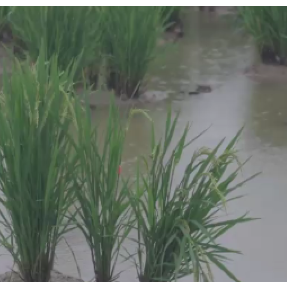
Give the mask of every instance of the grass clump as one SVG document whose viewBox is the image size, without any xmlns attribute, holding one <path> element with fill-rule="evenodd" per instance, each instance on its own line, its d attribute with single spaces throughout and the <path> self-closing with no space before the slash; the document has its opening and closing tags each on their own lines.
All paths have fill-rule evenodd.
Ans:
<svg viewBox="0 0 287 287">
<path fill-rule="evenodd" d="M 77 226 L 83 233 L 90 248 L 91 252 L 95 276 L 95 281 L 102 282 L 114 281 L 118 277 L 115 273 L 115 265 L 117 261 L 121 244 L 128 234 L 130 229 L 128 226 L 129 221 L 128 216 L 129 207 L 128 196 L 128 181 L 123 179 L 121 172 L 121 162 L 122 152 L 126 131 L 121 124 L 118 110 L 113 101 L 110 107 L 109 117 L 106 130 L 104 137 L 99 134 L 97 126 L 92 125 L 89 108 L 83 110 L 80 104 L 76 102 L 74 113 L 76 119 L 75 124 L 77 135 L 75 145 L 78 167 L 75 181 L 76 189 L 75 187 L 78 205 L 77 212 Z"/>
<path fill-rule="evenodd" d="M 70 119 L 67 115 L 67 104 L 69 97 L 65 91 L 69 91 L 72 76 L 66 72 L 59 74 L 57 60 L 54 56 L 49 63 L 45 63 L 45 56 L 42 49 L 36 63 L 32 67 L 27 61 L 22 64 L 15 60 L 11 74 L 4 72 L 3 79 L 3 86 L 0 96 L 0 123 L 1 127 L 0 140 L 0 188 L 2 193 L 0 199 L 1 208 L 0 213 L 1 220 L 0 237 L 0 242 L 10 253 L 15 263 L 23 281 L 32 282 L 49 281 L 50 273 L 53 268 L 56 247 L 63 234 L 69 229 L 69 221 L 65 220 L 66 213 L 73 202 L 73 195 L 71 186 L 74 164 L 69 160 L 70 146 L 67 133 L 70 123 Z"/>
<path fill-rule="evenodd" d="M 41 7 L 13 7 L 11 15 L 11 23 L 14 36 L 17 40 L 17 44 L 28 53 L 33 62 L 36 60 L 39 54 L 40 48 L 43 42 L 46 49 L 47 61 L 51 58 L 53 54 L 58 55 L 58 65 L 61 70 L 66 70 L 69 66 L 72 60 L 80 59 L 78 66 L 78 74 L 81 74 L 81 70 L 92 64 L 95 66 L 99 64 L 100 50 L 101 29 L 99 29 L 100 21 L 100 15 L 94 7 L 76 7 L 45 6 Z"/>
<path fill-rule="evenodd" d="M 248 32 L 252 35 L 255 40 L 259 50 L 263 62 L 268 64 L 272 63 L 273 64 L 278 63 L 282 65 L 287 65 L 287 8 L 285 7 L 272 6 L 250 7 L 245 6 L 243 7 L 239 7 L 239 14 L 243 25 Z"/>
<path fill-rule="evenodd" d="M 175 182 L 174 176 L 177 165 L 181 159 L 185 148 L 194 140 L 187 142 L 188 124 L 178 140 L 174 140 L 174 132 L 176 128 L 178 117 L 172 120 L 170 112 L 167 118 L 164 139 L 156 143 L 154 129 L 152 133 L 152 153 L 151 165 L 146 159 L 147 173 L 142 174 L 138 168 L 135 194 L 131 194 L 130 201 L 136 217 L 138 233 L 137 239 L 138 245 L 138 259 L 136 264 L 140 281 L 148 282 L 157 281 L 173 281 L 192 274 L 195 281 L 212 281 L 211 263 L 215 265 L 234 281 L 238 280 L 225 266 L 224 261 L 230 254 L 239 252 L 220 245 L 216 240 L 235 225 L 253 220 L 245 215 L 229 220 L 218 220 L 218 215 L 223 215 L 228 201 L 238 199 L 235 197 L 231 199 L 230 194 L 244 183 L 243 182 L 232 186 L 242 165 L 238 166 L 235 170 L 229 171 L 232 165 L 237 162 L 236 152 L 234 146 L 239 136 L 240 132 L 231 140 L 223 151 L 219 152 L 223 144 L 223 140 L 213 149 L 202 148 L 193 154 L 179 182 Z"/>
<path fill-rule="evenodd" d="M 125 94 L 130 98 L 139 96 L 139 89 L 142 85 L 150 64 L 156 55 L 157 40 L 162 31 L 163 24 L 162 7 L 151 7 L 131 6 L 129 7 L 103 7 L 102 11 L 103 15 L 104 39 L 103 38 L 104 52 L 108 58 L 108 62 L 109 75 L 107 80 L 109 88 L 113 88 L 117 95 Z"/>
</svg>

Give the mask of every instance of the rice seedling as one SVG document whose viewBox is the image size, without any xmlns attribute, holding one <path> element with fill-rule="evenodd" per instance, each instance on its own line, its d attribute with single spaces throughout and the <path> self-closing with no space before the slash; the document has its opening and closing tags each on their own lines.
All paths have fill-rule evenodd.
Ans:
<svg viewBox="0 0 287 287">
<path fill-rule="evenodd" d="M 254 38 L 261 54 L 263 62 L 268 63 L 278 63 L 286 66 L 287 54 L 287 13 L 286 7 L 270 6 L 252 7 L 245 7 L 239 7 L 239 14 L 242 21 L 243 26 Z"/>
<path fill-rule="evenodd" d="M 117 274 L 115 274 L 115 265 L 117 261 L 121 244 L 128 234 L 130 229 L 128 225 L 131 221 L 129 219 L 128 184 L 128 180 L 124 180 L 121 175 L 121 160 L 122 152 L 125 136 L 125 130 L 121 124 L 118 111 L 113 101 L 110 107 L 109 116 L 105 137 L 99 136 L 97 126 L 93 127 L 91 121 L 89 108 L 83 110 L 79 102 L 75 101 L 74 111 L 75 123 L 77 134 L 75 145 L 75 153 L 78 160 L 78 168 L 75 180 L 77 203 L 77 226 L 83 233 L 90 248 L 91 252 L 95 276 L 95 280 L 99 282 L 105 282 L 117 280 Z M 104 139 L 103 143 L 100 139 Z"/>
<path fill-rule="evenodd" d="M 3 80 L 3 86 L 0 96 L 0 123 L 1 127 L 0 140 L 0 185 L 1 193 L 0 202 L 1 206 L 0 211 L 1 224 L 0 233 L 0 244 L 5 247 L 12 257 L 23 281 L 49 281 L 55 258 L 55 249 L 63 234 L 70 229 L 70 221 L 65 219 L 67 211 L 73 202 L 72 182 L 74 170 L 74 164 L 69 156 L 71 148 L 68 138 L 68 131 L 71 120 L 67 113 L 69 97 L 66 91 L 70 91 L 73 76 L 65 72 L 59 73 L 56 57 L 52 57 L 50 63 L 45 62 L 44 50 L 42 47 L 39 57 L 33 66 L 27 61 L 21 64 L 15 59 L 11 74 L 4 71 Z"/>
<path fill-rule="evenodd" d="M 46 48 L 47 59 L 51 58 L 53 54 L 58 54 L 58 66 L 63 70 L 67 69 L 72 60 L 80 58 L 77 76 L 81 75 L 82 69 L 87 67 L 92 64 L 94 67 L 99 65 L 100 57 L 101 40 L 100 15 L 95 7 L 62 7 L 58 6 L 40 7 L 24 7 L 13 7 L 11 15 L 11 22 L 13 33 L 16 37 L 18 46 L 27 51 L 30 57 L 34 61 L 37 59 L 42 42 Z"/>
<path fill-rule="evenodd" d="M 238 281 L 234 274 L 225 266 L 224 261 L 230 254 L 239 252 L 220 245 L 216 240 L 237 224 L 253 220 L 245 215 L 232 219 L 219 221 L 217 217 L 224 215 L 228 202 L 240 198 L 236 197 L 231 198 L 229 194 L 257 175 L 252 176 L 244 181 L 232 186 L 242 165 L 240 164 L 233 171 L 229 171 L 233 164 L 237 162 L 236 152 L 234 146 L 239 136 L 241 131 L 230 141 L 225 149 L 217 156 L 223 144 L 223 139 L 214 149 L 202 148 L 193 154 L 179 182 L 175 182 L 174 176 L 176 168 L 184 153 L 184 149 L 196 139 L 186 142 L 189 125 L 187 125 L 179 139 L 174 142 L 174 133 L 177 124 L 178 116 L 172 120 L 170 110 L 166 122 L 164 138 L 156 143 L 154 129 L 152 128 L 151 165 L 148 164 L 148 159 L 143 160 L 147 167 L 147 173 L 142 173 L 138 167 L 135 191 L 130 194 L 130 200 L 137 222 L 137 231 L 138 257 L 135 261 L 137 269 L 139 280 L 144 282 L 159 281 L 173 281 L 192 274 L 194 281 L 213 281 L 212 269 L 211 264 L 215 265 L 233 280 Z"/>
<path fill-rule="evenodd" d="M 163 27 L 162 7 L 151 7 L 132 6 L 128 7 L 102 7 L 103 28 L 105 32 L 103 38 L 103 51 L 108 57 L 109 76 L 107 80 L 109 88 L 112 88 L 118 96 L 124 94 L 130 98 L 139 96 L 139 89 L 142 85 L 150 64 L 156 55 L 157 40 L 162 31 Z"/>
</svg>

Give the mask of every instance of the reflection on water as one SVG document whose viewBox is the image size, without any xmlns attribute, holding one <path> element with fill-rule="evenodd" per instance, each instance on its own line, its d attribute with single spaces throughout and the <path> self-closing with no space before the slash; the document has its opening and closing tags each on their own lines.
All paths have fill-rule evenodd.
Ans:
<svg viewBox="0 0 287 287">
<path fill-rule="evenodd" d="M 231 139 L 244 124 L 245 129 L 238 147 L 243 158 L 253 156 L 243 171 L 243 177 L 262 171 L 260 176 L 237 192 L 246 195 L 242 200 L 229 206 L 229 215 L 238 215 L 250 210 L 252 216 L 262 218 L 257 221 L 237 227 L 222 238 L 221 243 L 243 252 L 243 256 L 238 255 L 228 264 L 231 270 L 243 281 L 286 281 L 286 246 L 287 232 L 284 227 L 287 216 L 285 205 L 287 201 L 287 181 L 285 164 L 287 160 L 287 106 L 286 85 L 253 82 L 244 76 L 243 71 L 252 62 L 254 51 L 251 43 L 233 29 L 232 19 L 207 14 L 199 17 L 199 13 L 186 14 L 186 29 L 185 38 L 167 52 L 163 62 L 154 68 L 151 76 L 150 89 L 162 91 L 174 91 L 166 101 L 142 104 L 138 107 L 148 109 L 155 122 L 157 135 L 162 132 L 165 122 L 165 111 L 170 102 L 174 111 L 181 110 L 180 121 L 182 125 L 175 131 L 181 133 L 187 120 L 193 123 L 189 137 L 191 138 L 211 125 L 210 129 L 188 149 L 179 167 L 183 169 L 195 149 L 203 145 L 213 147 L 224 137 Z M 141 115 L 136 115 L 132 122 L 128 133 L 126 146 L 123 157 L 123 171 L 132 176 L 137 155 L 149 154 L 150 126 L 146 118 Z M 89 250 L 82 236 L 77 230 L 67 235 L 67 239 L 74 251 L 84 280 L 90 280 L 93 276 L 92 265 Z M 70 275 L 77 275 L 74 260 L 67 246 L 63 243 L 58 247 L 56 269 Z M 135 281 L 136 275 L 132 263 L 126 262 L 118 267 L 119 271 L 125 269 L 121 276 L 121 281 Z M 212 93 L 191 96 L 187 94 L 197 83 L 212 85 Z M 101 109 L 94 116 L 101 119 L 103 130 L 107 115 L 107 109 Z M 225 281 L 229 279 L 220 272 L 215 269 L 215 280 Z M 5 262 L 1 256 L 1 273 L 11 266 L 9 259 Z M 126 246 L 132 252 L 134 248 L 129 242 Z"/>
</svg>

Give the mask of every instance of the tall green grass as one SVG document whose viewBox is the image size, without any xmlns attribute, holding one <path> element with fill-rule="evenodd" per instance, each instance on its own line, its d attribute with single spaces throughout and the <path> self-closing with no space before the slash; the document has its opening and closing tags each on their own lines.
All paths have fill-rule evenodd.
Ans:
<svg viewBox="0 0 287 287">
<path fill-rule="evenodd" d="M 77 202 L 77 219 L 77 226 L 83 233 L 90 248 L 91 252 L 95 276 L 95 281 L 102 282 L 114 281 L 117 277 L 115 270 L 121 244 L 128 234 L 130 229 L 128 226 L 129 220 L 128 181 L 123 178 L 121 174 L 121 159 L 126 130 L 121 124 L 118 110 L 113 101 L 110 106 L 109 117 L 106 129 L 105 136 L 99 134 L 97 125 L 92 124 L 89 108 L 83 109 L 79 101 L 75 101 L 74 118 L 75 116 L 75 126 L 77 133 L 75 145 L 76 156 L 78 163 L 77 173 L 75 179 Z"/>
<path fill-rule="evenodd" d="M 138 238 L 138 258 L 136 264 L 140 281 L 148 282 L 155 281 L 173 281 L 192 274 L 195 281 L 213 281 L 211 264 L 214 264 L 233 280 L 237 281 L 236 277 L 229 271 L 224 262 L 230 254 L 239 252 L 218 244 L 217 239 L 238 224 L 253 220 L 245 215 L 227 220 L 219 220 L 226 210 L 228 201 L 238 199 L 238 197 L 230 197 L 233 191 L 242 186 L 244 182 L 234 184 L 242 164 L 232 170 L 232 166 L 237 162 L 237 156 L 234 147 L 241 131 L 235 136 L 221 152 L 219 150 L 223 148 L 223 139 L 214 149 L 202 148 L 193 154 L 179 181 L 174 178 L 177 166 L 184 154 L 184 150 L 194 140 L 187 142 L 187 136 L 190 127 L 188 124 L 180 137 L 176 140 L 174 133 L 177 127 L 178 116 L 173 121 L 169 112 L 167 118 L 164 138 L 156 142 L 153 128 L 152 133 L 152 156 L 150 165 L 146 159 L 147 172 L 142 173 L 138 167 L 135 193 L 131 193 L 130 201 L 137 220 Z M 247 181 L 255 176 L 251 176 Z"/>
<path fill-rule="evenodd" d="M 263 58 L 266 50 L 269 50 L 273 55 L 269 56 L 275 58 L 272 60 L 276 61 L 276 57 L 278 58 L 278 62 L 286 65 L 287 55 L 287 7 L 271 6 L 251 7 L 239 7 L 239 14 L 242 20 L 243 25 L 245 28 L 254 38 L 260 51 L 263 52 Z"/>
<path fill-rule="evenodd" d="M 22 64 L 15 60 L 11 74 L 4 71 L 3 80 L 3 88 L 0 95 L 0 124 L 1 128 L 0 139 L 0 188 L 2 193 L 0 199 L 1 206 L 0 211 L 1 224 L 0 233 L 0 242 L 12 256 L 21 277 L 25 281 L 49 281 L 54 262 L 56 246 L 64 233 L 70 229 L 69 221 L 65 219 L 66 213 L 73 202 L 72 181 L 72 176 L 74 172 L 74 164 L 70 160 L 69 154 L 71 149 L 68 132 L 71 120 L 67 113 L 69 97 L 67 93 L 71 88 L 70 84 L 74 76 L 65 72 L 59 73 L 56 57 L 52 57 L 50 62 L 46 62 L 43 48 L 35 64 L 31 66 L 27 61 Z"/>
<path fill-rule="evenodd" d="M 132 6 L 128 7 L 102 7 L 104 38 L 103 38 L 104 52 L 108 56 L 109 68 L 108 86 L 113 89 L 117 95 L 125 94 L 129 97 L 138 97 L 139 87 L 144 84 L 144 80 L 149 68 L 150 64 L 156 55 L 157 40 L 162 31 L 163 27 L 162 7 L 149 7 Z"/>
<path fill-rule="evenodd" d="M 21 47 L 28 52 L 30 58 L 35 61 L 38 57 L 42 41 L 46 49 L 47 60 L 49 60 L 53 54 L 58 54 L 58 66 L 63 70 L 67 69 L 72 60 L 79 58 L 78 73 L 80 74 L 81 70 L 92 64 L 97 67 L 100 65 L 100 42 L 102 30 L 100 27 L 100 15 L 95 7 L 64 7 L 52 6 L 44 7 L 13 7 L 11 17 L 11 22 L 14 35 Z"/>
</svg>

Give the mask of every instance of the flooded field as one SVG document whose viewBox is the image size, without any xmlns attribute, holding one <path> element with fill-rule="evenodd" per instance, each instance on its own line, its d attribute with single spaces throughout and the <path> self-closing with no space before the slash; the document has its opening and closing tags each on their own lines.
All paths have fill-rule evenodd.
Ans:
<svg viewBox="0 0 287 287">
<path fill-rule="evenodd" d="M 287 160 L 287 107 L 286 84 L 270 81 L 250 80 L 243 72 L 256 58 L 253 46 L 247 37 L 236 32 L 232 18 L 215 15 L 194 13 L 186 15 L 184 38 L 166 52 L 157 67 L 152 70 L 149 89 L 156 92 L 157 97 L 168 97 L 164 100 L 138 104 L 138 107 L 147 109 L 154 120 L 158 135 L 162 132 L 165 124 L 166 108 L 170 103 L 174 112 L 181 110 L 180 119 L 182 127 L 175 132 L 181 133 L 187 121 L 192 122 L 189 138 L 193 137 L 206 128 L 210 127 L 207 132 L 186 150 L 186 155 L 180 164 L 179 171 L 185 167 L 195 149 L 204 146 L 213 147 L 223 138 L 231 139 L 244 124 L 245 128 L 238 146 L 242 161 L 251 155 L 252 157 L 241 173 L 243 178 L 262 170 L 262 174 L 239 190 L 237 194 L 246 196 L 235 204 L 230 203 L 227 216 L 238 215 L 250 210 L 250 215 L 261 219 L 235 228 L 221 239 L 226 246 L 242 251 L 243 255 L 236 255 L 227 264 L 231 271 L 242 281 L 285 281 L 287 277 L 286 251 L 287 231 L 285 231 L 287 192 L 286 164 Z M 132 175 L 137 156 L 149 153 L 150 133 L 149 124 L 143 116 L 138 115 L 133 119 L 128 133 L 122 168 L 124 173 Z M 92 280 L 93 270 L 89 249 L 82 235 L 76 230 L 65 237 L 73 250 L 84 280 Z M 55 268 L 64 274 L 77 276 L 77 270 L 74 258 L 67 244 L 63 241 L 58 248 Z M 136 273 L 132 262 L 124 262 L 118 265 L 118 271 L 124 270 L 120 277 L 119 281 L 136 281 Z M 8 256 L 1 255 L 6 252 L 0 249 L 1 256 L 0 265 L 0 273 L 10 270 L 14 264 Z M 209 93 L 189 96 L 189 92 L 194 90 L 197 84 L 210 85 L 213 90 Z M 104 123 L 107 116 L 107 109 L 103 108 L 95 111 L 95 117 L 99 117 Z M 226 281 L 230 280 L 218 270 L 214 270 L 215 281 Z M 135 247 L 130 243 L 126 243 L 125 247 L 132 253 Z"/>
</svg>

